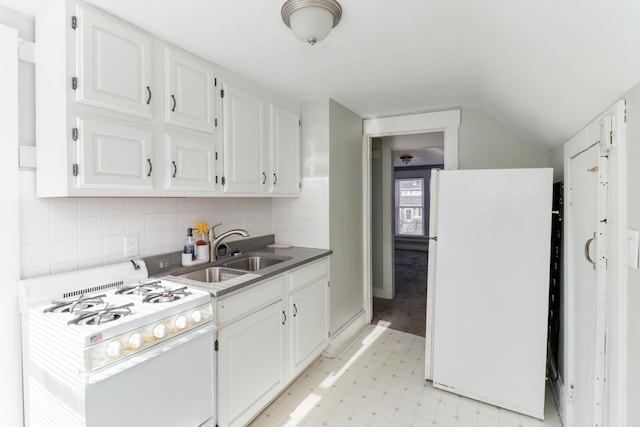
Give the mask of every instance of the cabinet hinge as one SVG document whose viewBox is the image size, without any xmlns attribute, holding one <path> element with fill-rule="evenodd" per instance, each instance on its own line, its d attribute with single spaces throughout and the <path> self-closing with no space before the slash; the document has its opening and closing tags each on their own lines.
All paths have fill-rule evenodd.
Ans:
<svg viewBox="0 0 640 427">
<path fill-rule="evenodd" d="M 217 87 L 217 78 L 214 78 L 214 87 Z"/>
<path fill-rule="evenodd" d="M 301 120 L 299 120 L 299 125 L 301 128 Z"/>
<path fill-rule="evenodd" d="M 299 187 L 300 191 L 302 188 L 302 184 L 303 183 L 299 182 Z"/>
<path fill-rule="evenodd" d="M 224 185 L 225 185 L 225 178 L 223 175 L 221 178 L 221 184 Z"/>
<path fill-rule="evenodd" d="M 78 164 L 76 163 L 75 162 L 72 166 L 72 172 L 73 176 L 77 177 L 78 175 Z"/>
<path fill-rule="evenodd" d="M 215 152 L 215 160 L 218 160 L 218 152 Z"/>
<path fill-rule="evenodd" d="M 216 174 L 215 179 L 215 184 L 218 184 L 218 177 Z"/>
<path fill-rule="evenodd" d="M 221 98 L 224 98 L 224 89 L 221 89 Z"/>
<path fill-rule="evenodd" d="M 77 27 L 77 18 L 76 16 L 72 16 L 71 19 L 71 26 L 74 31 Z"/>
<path fill-rule="evenodd" d="M 77 141 L 78 139 L 78 128 L 73 128 L 72 131 L 72 137 L 73 141 Z"/>
<path fill-rule="evenodd" d="M 214 127 L 217 127 L 218 125 L 218 120 L 216 117 L 214 120 Z"/>
<path fill-rule="evenodd" d="M 214 344 L 214 349 L 215 351 L 219 351 L 219 347 L 218 340 L 216 340 Z"/>
<path fill-rule="evenodd" d="M 75 90 L 77 89 L 77 77 L 73 77 L 72 80 L 72 89 Z"/>
</svg>

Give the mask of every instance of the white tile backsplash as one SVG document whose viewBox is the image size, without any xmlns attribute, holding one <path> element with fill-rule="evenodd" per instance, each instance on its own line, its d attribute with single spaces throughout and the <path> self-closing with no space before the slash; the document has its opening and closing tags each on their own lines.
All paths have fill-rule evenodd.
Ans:
<svg viewBox="0 0 640 427">
<path fill-rule="evenodd" d="M 139 257 L 181 250 L 187 227 L 195 227 L 196 222 L 205 221 L 211 226 L 218 223 L 224 223 L 215 230 L 220 233 L 231 228 L 247 228 L 253 237 L 273 233 L 271 198 L 42 198 L 37 198 L 35 190 L 35 171 L 23 170 L 20 174 L 20 227 L 21 277 L 26 278 L 124 261 L 124 238 L 131 235 L 138 236 Z"/>
</svg>

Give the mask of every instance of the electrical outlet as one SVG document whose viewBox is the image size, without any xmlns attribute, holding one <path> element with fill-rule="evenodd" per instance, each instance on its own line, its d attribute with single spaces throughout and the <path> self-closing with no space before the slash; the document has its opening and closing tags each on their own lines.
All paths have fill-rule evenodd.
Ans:
<svg viewBox="0 0 640 427">
<path fill-rule="evenodd" d="M 127 257 L 133 257 L 138 255 L 138 237 L 136 236 L 125 236 L 124 241 L 124 256 Z"/>
</svg>

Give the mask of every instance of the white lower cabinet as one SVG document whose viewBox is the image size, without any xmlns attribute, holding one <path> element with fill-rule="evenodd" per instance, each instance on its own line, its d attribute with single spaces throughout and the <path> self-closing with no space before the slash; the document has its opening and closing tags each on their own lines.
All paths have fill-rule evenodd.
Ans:
<svg viewBox="0 0 640 427">
<path fill-rule="evenodd" d="M 232 324 L 220 329 L 218 333 L 219 354 L 218 359 L 218 425 L 223 426 L 243 426 L 264 406 L 279 393 L 285 383 L 285 326 L 282 299 Z"/>
<path fill-rule="evenodd" d="M 289 297 L 289 303 L 291 316 L 290 329 L 290 365 L 294 377 L 301 373 L 315 358 L 319 356 L 326 347 L 328 340 L 328 278 L 322 278 L 293 293 Z"/>
<path fill-rule="evenodd" d="M 256 416 L 294 379 L 318 357 L 328 344 L 328 294 L 329 260 L 324 258 L 217 299 L 216 304 L 218 329 L 217 348 L 217 410 L 219 427 L 243 426 Z"/>
</svg>

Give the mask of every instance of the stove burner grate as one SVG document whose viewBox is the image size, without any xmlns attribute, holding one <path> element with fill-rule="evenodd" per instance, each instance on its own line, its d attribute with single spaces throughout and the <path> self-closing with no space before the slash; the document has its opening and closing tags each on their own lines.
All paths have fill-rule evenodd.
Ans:
<svg viewBox="0 0 640 427">
<path fill-rule="evenodd" d="M 121 287 L 116 290 L 115 294 L 130 295 L 148 295 L 148 294 L 163 288 L 160 280 L 153 281 L 126 286 Z"/>
<path fill-rule="evenodd" d="M 135 303 L 128 303 L 120 306 L 110 307 L 107 304 L 104 308 L 96 310 L 82 311 L 77 312 L 78 316 L 68 322 L 69 325 L 73 324 L 78 325 L 99 325 L 120 319 L 125 316 L 133 314 L 130 307 Z"/>
<path fill-rule="evenodd" d="M 144 298 L 142 302 L 145 303 L 168 303 L 179 300 L 191 294 L 191 293 L 187 291 L 187 287 L 185 285 L 184 287 L 152 293 L 147 294 Z"/>
<path fill-rule="evenodd" d="M 51 301 L 52 306 L 45 309 L 44 313 L 78 313 L 82 311 L 94 308 L 101 305 L 106 305 L 104 299 L 106 294 L 88 296 L 86 297 L 82 293 L 77 299 L 69 300 L 65 300 Z"/>
</svg>

